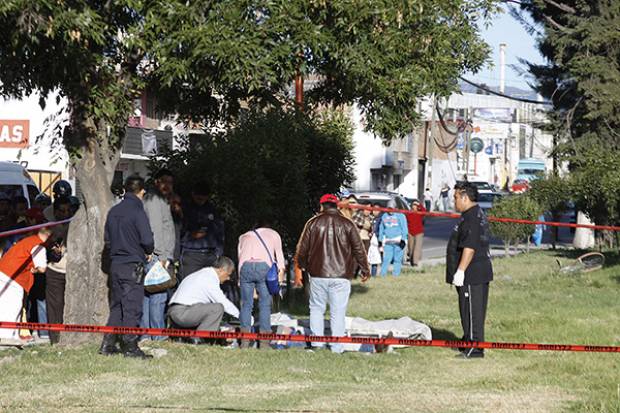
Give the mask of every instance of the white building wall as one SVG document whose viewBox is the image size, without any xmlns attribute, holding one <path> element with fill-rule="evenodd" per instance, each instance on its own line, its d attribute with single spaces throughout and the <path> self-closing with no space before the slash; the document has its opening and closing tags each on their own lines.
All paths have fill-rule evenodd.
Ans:
<svg viewBox="0 0 620 413">
<path fill-rule="evenodd" d="M 0 147 L 0 161 L 22 162 L 27 163 L 27 169 L 62 173 L 63 179 L 69 179 L 68 160 L 68 155 L 61 142 L 54 142 L 50 134 L 42 136 L 46 126 L 44 121 L 55 114 L 67 103 L 63 100 L 56 104 L 56 94 L 51 94 L 46 100 L 46 105 L 44 110 L 39 106 L 39 95 L 31 95 L 21 100 L 11 99 L 0 99 L 0 119 L 7 120 L 29 120 L 29 146 L 25 148 L 6 148 Z"/>
<path fill-rule="evenodd" d="M 372 180 L 371 169 L 381 168 L 386 160 L 386 149 L 381 140 L 373 134 L 365 132 L 364 131 L 362 114 L 356 105 L 354 105 L 351 112 L 352 120 L 354 127 L 354 133 L 353 138 L 354 148 L 353 152 L 356 163 L 355 166 L 355 175 L 356 179 L 352 186 L 354 190 L 358 191 L 373 190 L 377 189 L 371 187 Z"/>
</svg>

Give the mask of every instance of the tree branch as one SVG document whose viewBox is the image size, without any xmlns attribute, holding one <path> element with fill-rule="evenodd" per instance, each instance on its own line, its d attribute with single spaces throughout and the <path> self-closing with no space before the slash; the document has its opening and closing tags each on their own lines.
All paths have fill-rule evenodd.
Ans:
<svg viewBox="0 0 620 413">
<path fill-rule="evenodd" d="M 576 14 L 576 9 L 572 7 L 562 3 L 558 3 L 553 0 L 542 0 L 546 3 L 550 4 L 559 9 L 568 13 L 575 14 Z"/>
<path fill-rule="evenodd" d="M 545 20 L 551 25 L 557 29 L 561 31 L 567 31 L 570 30 L 566 27 L 556 22 L 554 19 L 547 15 L 544 15 Z"/>
</svg>

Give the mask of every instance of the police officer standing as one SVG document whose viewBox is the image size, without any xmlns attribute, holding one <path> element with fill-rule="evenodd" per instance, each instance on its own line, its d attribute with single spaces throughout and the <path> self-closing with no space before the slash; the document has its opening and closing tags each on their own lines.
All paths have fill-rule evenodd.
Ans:
<svg viewBox="0 0 620 413">
<path fill-rule="evenodd" d="M 110 313 L 107 325 L 112 326 L 135 327 L 139 325 L 142 315 L 144 292 L 143 278 L 144 278 L 143 266 L 154 250 L 154 237 L 142 202 L 145 192 L 145 186 L 144 179 L 137 175 L 127 178 L 125 185 L 125 195 L 123 201 L 111 208 L 108 214 L 105 226 L 105 243 L 110 253 L 110 270 L 111 286 Z M 139 335 L 123 335 L 120 341 L 120 349 L 116 346 L 117 336 L 110 334 L 105 334 L 99 353 L 106 355 L 121 353 L 127 357 L 150 358 L 138 346 Z"/>
<path fill-rule="evenodd" d="M 478 192 L 475 186 L 467 182 L 460 182 L 454 187 L 454 198 L 456 211 L 461 213 L 461 218 L 452 233 L 447 247 L 446 272 L 446 282 L 455 285 L 458 293 L 461 322 L 464 334 L 463 341 L 484 341 L 484 326 L 488 299 L 489 283 L 493 278 L 493 273 L 489 248 L 489 233 L 487 217 L 476 202 L 478 198 Z M 484 358 L 484 349 L 476 348 L 460 348 L 459 357 L 468 358 Z"/>
</svg>

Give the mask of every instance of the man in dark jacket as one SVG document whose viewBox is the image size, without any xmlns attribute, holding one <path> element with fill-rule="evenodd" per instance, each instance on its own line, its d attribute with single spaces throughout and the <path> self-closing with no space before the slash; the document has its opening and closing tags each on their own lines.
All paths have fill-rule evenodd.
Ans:
<svg viewBox="0 0 620 413">
<path fill-rule="evenodd" d="M 472 184 L 467 182 L 457 183 L 454 190 L 455 209 L 461 213 L 461 217 L 454 229 L 448 243 L 446 262 L 446 282 L 455 286 L 458 294 L 460 316 L 464 334 L 463 340 L 470 341 L 484 341 L 484 327 L 490 282 L 493 278 L 493 272 L 489 248 L 489 231 L 487 217 L 477 203 L 478 193 L 477 188 Z M 484 358 L 484 350 L 477 348 L 462 348 L 460 356 L 466 358 Z"/>
<path fill-rule="evenodd" d="M 181 272 L 179 282 L 185 277 L 194 272 L 213 265 L 218 257 L 223 255 L 225 228 L 224 223 L 213 204 L 209 200 L 209 188 L 205 182 L 199 182 L 192 191 L 190 201 L 183 205 L 183 232 L 181 240 Z"/>
<path fill-rule="evenodd" d="M 143 266 L 150 257 L 154 250 L 154 240 L 149 221 L 143 206 L 142 200 L 145 194 L 143 177 L 131 176 L 125 181 L 125 195 L 124 200 L 109 210 L 105 226 L 105 244 L 109 250 L 111 263 L 110 268 L 111 289 L 110 312 L 107 326 L 137 327 L 142 317 L 144 293 L 143 277 L 144 278 Z M 116 336 L 109 334 L 105 334 L 99 353 L 109 355 L 121 352 L 127 357 L 149 358 L 138 346 L 139 335 L 126 335 L 122 336 L 120 352 L 116 345 Z"/>
<path fill-rule="evenodd" d="M 332 336 L 344 336 L 346 311 L 351 288 L 350 281 L 355 274 L 357 267 L 361 268 L 362 282 L 366 282 L 370 277 L 370 269 L 365 249 L 356 226 L 353 222 L 340 214 L 337 208 L 337 199 L 334 195 L 326 194 L 320 200 L 322 212 L 307 222 L 298 245 L 296 254 L 298 265 L 309 273 L 310 279 L 310 327 L 314 335 L 324 335 L 324 315 L 328 303 L 330 308 L 330 327 Z M 334 352 L 340 353 L 344 350 L 342 344 L 332 344 L 330 349 Z M 315 347 L 322 347 L 325 343 L 311 343 Z"/>
</svg>

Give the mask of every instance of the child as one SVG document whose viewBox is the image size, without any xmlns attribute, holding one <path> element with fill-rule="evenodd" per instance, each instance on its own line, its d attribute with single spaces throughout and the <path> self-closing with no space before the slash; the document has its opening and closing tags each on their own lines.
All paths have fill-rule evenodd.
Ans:
<svg viewBox="0 0 620 413">
<path fill-rule="evenodd" d="M 379 243 L 376 234 L 373 234 L 371 239 L 370 244 L 367 255 L 369 263 L 371 266 L 371 274 L 374 278 L 377 274 L 377 268 L 382 262 L 381 254 L 379 248 Z"/>
</svg>

